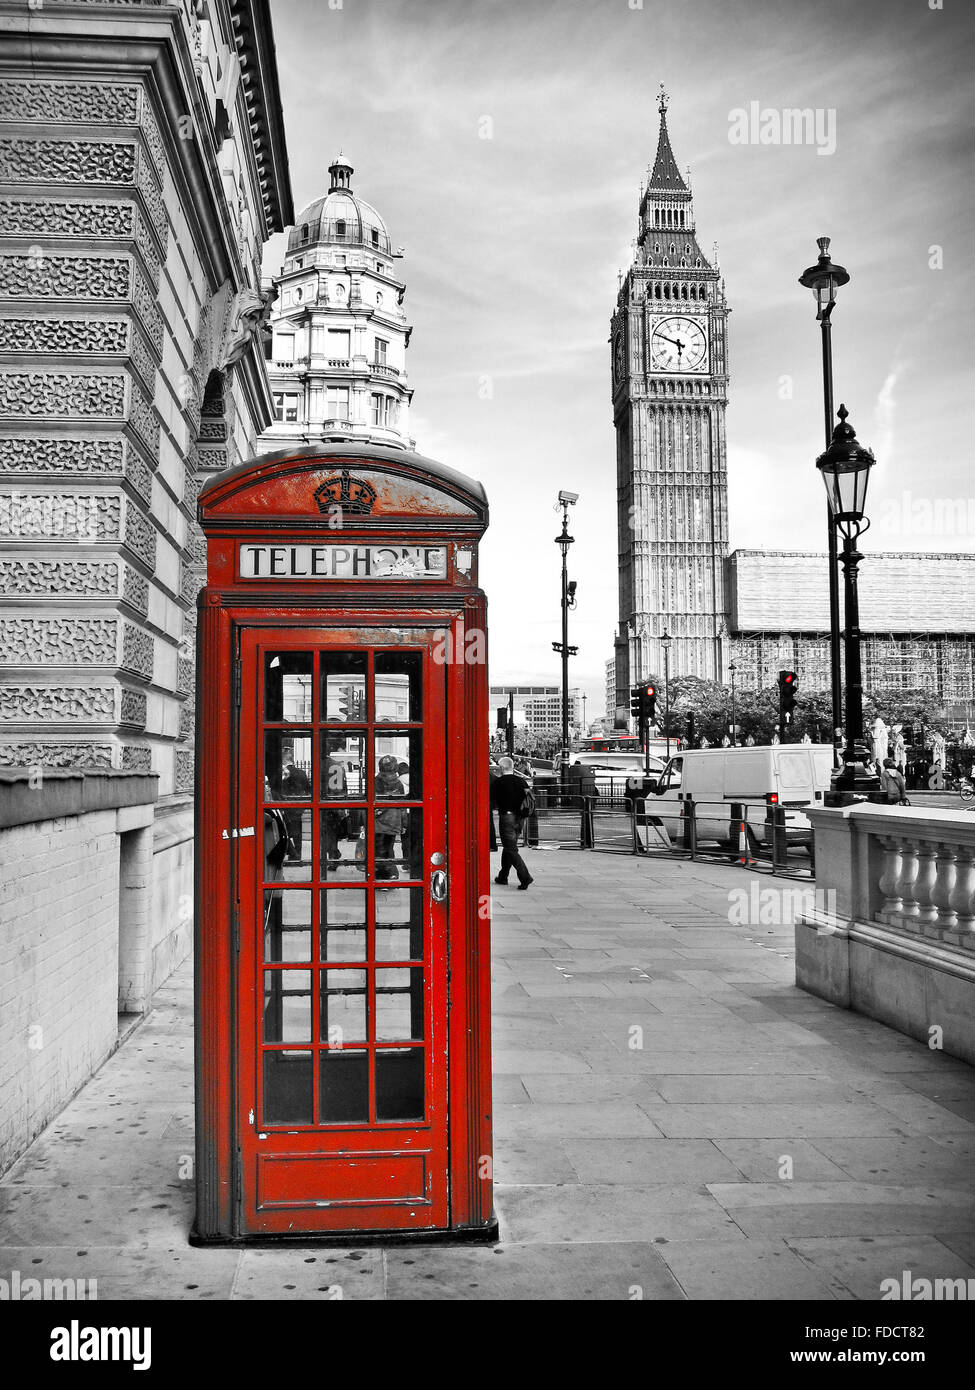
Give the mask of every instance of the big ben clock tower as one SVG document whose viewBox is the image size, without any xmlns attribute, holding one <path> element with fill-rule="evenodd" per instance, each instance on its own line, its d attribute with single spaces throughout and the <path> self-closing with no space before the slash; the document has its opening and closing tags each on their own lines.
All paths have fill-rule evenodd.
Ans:
<svg viewBox="0 0 975 1390">
<path fill-rule="evenodd" d="M 671 636 L 670 673 L 723 680 L 726 621 L 727 489 L 725 427 L 727 392 L 727 309 L 718 270 L 707 260 L 698 244 L 691 190 L 676 166 L 667 129 L 667 96 L 661 89 L 659 137 L 655 161 L 640 202 L 635 258 L 621 285 L 611 327 L 612 389 L 617 446 L 620 629 L 615 642 L 617 706 L 629 707 L 628 687 L 652 675 L 663 676 L 664 660 L 659 640 L 665 631 Z"/>
</svg>

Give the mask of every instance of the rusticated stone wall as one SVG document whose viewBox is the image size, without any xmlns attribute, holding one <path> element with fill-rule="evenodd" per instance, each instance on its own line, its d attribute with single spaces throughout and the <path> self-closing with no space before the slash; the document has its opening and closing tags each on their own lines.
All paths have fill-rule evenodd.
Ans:
<svg viewBox="0 0 975 1390">
<path fill-rule="evenodd" d="M 271 52 L 267 6 L 230 0 L 179 0 L 166 8 L 151 0 L 115 7 L 63 0 L 10 17 L 0 76 L 0 604 L 0 764 L 150 769 L 159 775 L 160 798 L 192 792 L 195 600 L 203 578 L 203 552 L 194 514 L 204 476 L 240 461 L 270 419 L 271 404 L 260 346 L 241 341 L 238 309 L 259 292 L 261 245 L 292 216 L 276 95 L 276 74 L 260 68 Z"/>
</svg>

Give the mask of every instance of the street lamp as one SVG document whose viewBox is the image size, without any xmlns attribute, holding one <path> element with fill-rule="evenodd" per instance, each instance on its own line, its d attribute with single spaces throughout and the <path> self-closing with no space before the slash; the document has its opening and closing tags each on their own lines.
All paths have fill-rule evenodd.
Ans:
<svg viewBox="0 0 975 1390">
<path fill-rule="evenodd" d="M 880 777 L 867 773 L 865 764 L 869 755 L 864 741 L 857 575 L 858 563 L 863 557 L 856 547 L 857 540 L 870 524 L 864 513 L 870 469 L 876 462 L 873 452 L 858 443 L 853 427 L 847 424 L 848 412 L 842 403 L 837 412 L 840 422 L 833 431 L 830 446 L 816 461 L 826 487 L 832 523 L 843 538 L 842 564 L 844 568 L 845 608 L 846 744 L 842 756 L 843 767 L 834 783 L 835 800 L 831 804 L 848 804 L 852 792 L 865 796 L 880 789 Z"/>
<path fill-rule="evenodd" d="M 663 650 L 665 666 L 665 722 L 666 756 L 669 760 L 670 731 L 669 726 L 669 651 L 673 639 L 665 629 L 659 640 L 659 644 Z"/>
<path fill-rule="evenodd" d="M 737 746 L 736 721 L 735 684 L 736 665 L 733 661 L 729 663 L 729 672 L 731 680 L 731 728 L 732 746 Z"/>
<path fill-rule="evenodd" d="M 831 317 L 839 287 L 849 282 L 850 276 L 844 267 L 832 263 L 828 253 L 831 238 L 819 237 L 816 242 L 820 253 L 816 265 L 808 267 L 799 278 L 799 283 L 812 290 L 817 306 L 817 319 L 821 325 L 823 372 L 825 443 L 828 451 L 831 444 L 833 425 L 833 390 L 831 336 Z M 827 516 L 829 588 L 831 686 L 834 762 L 836 767 L 838 734 L 842 719 L 842 695 L 840 659 L 839 603 L 836 532 L 830 511 Z"/>
<path fill-rule="evenodd" d="M 562 643 L 553 643 L 553 648 L 561 653 L 562 673 L 562 705 L 561 712 L 563 760 L 563 768 L 567 765 L 570 753 L 569 727 L 568 662 L 570 654 L 575 654 L 576 648 L 570 648 L 568 642 L 568 610 L 575 605 L 575 582 L 570 586 L 567 574 L 567 561 L 568 547 L 575 541 L 568 531 L 568 509 L 578 501 L 578 494 L 561 489 L 558 497 L 563 513 L 561 534 L 555 538 L 556 544 L 560 546 L 562 558 L 561 597 Z"/>
</svg>

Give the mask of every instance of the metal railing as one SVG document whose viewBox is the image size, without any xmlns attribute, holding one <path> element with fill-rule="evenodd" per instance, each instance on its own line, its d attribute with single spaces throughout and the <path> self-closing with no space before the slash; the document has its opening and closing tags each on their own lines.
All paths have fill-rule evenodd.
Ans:
<svg viewBox="0 0 975 1390">
<path fill-rule="evenodd" d="M 595 797 L 543 791 L 536 793 L 536 814 L 522 822 L 522 845 L 557 844 L 561 848 L 731 863 L 784 875 L 809 878 L 814 868 L 812 830 L 789 821 L 789 809 L 761 801 L 696 801 L 689 797 L 662 805 L 654 798 Z"/>
</svg>

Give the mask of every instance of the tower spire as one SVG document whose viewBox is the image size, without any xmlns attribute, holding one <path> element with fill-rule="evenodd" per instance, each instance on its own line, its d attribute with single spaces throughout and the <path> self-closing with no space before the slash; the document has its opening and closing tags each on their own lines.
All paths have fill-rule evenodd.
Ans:
<svg viewBox="0 0 975 1390">
<path fill-rule="evenodd" d="M 669 105 L 669 99 L 661 82 L 658 109 L 660 116 L 660 126 L 656 156 L 648 186 L 648 190 L 675 191 L 686 191 L 686 185 L 680 173 L 671 148 L 667 126 L 666 115 Z"/>
</svg>

